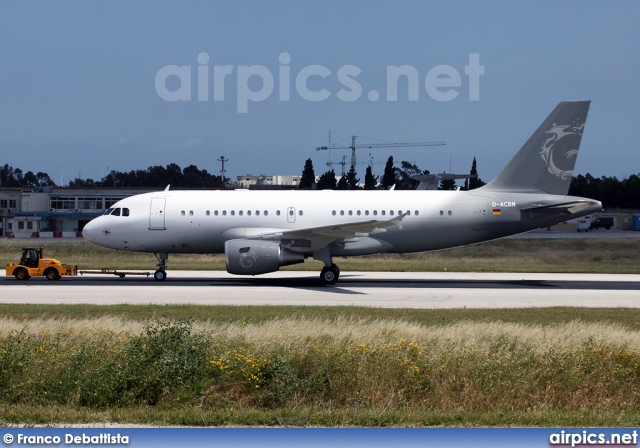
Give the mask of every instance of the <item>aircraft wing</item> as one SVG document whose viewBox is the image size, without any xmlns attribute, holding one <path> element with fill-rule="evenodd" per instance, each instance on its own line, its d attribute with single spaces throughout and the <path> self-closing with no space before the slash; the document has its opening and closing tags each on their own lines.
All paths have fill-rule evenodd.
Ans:
<svg viewBox="0 0 640 448">
<path fill-rule="evenodd" d="M 388 228 L 394 226 L 402 230 L 402 220 L 406 215 L 406 213 L 388 220 L 370 220 L 338 224 L 326 226 L 313 227 L 298 229 L 286 229 L 252 235 L 250 239 L 276 240 L 288 245 L 292 248 L 303 248 L 306 250 L 317 250 L 323 248 L 332 242 L 346 240 L 351 238 L 364 237 L 374 234 L 386 232 Z"/>
</svg>

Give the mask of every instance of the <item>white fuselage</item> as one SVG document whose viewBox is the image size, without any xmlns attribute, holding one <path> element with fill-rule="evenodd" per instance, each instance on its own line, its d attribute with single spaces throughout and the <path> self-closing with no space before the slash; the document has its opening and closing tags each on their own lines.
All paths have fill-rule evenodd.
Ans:
<svg viewBox="0 0 640 448">
<path fill-rule="evenodd" d="M 253 238 L 290 230 L 301 230 L 371 221 L 387 221 L 401 216 L 401 226 L 390 226 L 378 233 L 357 234 L 328 245 L 331 255 L 360 255 L 384 252 L 405 253 L 434 250 L 479 242 L 529 230 L 549 223 L 545 222 L 521 222 L 520 210 L 535 205 L 565 202 L 575 198 L 565 196 L 484 191 L 480 189 L 469 192 L 463 191 L 254 191 L 243 190 L 221 191 L 163 191 L 134 196 L 118 202 L 113 208 L 128 209 L 128 216 L 103 215 L 93 220 L 83 230 L 84 237 L 92 243 L 117 250 L 160 253 L 223 253 L 225 241 L 242 238 Z M 314 250 L 293 246 L 293 250 L 311 255 Z"/>
</svg>

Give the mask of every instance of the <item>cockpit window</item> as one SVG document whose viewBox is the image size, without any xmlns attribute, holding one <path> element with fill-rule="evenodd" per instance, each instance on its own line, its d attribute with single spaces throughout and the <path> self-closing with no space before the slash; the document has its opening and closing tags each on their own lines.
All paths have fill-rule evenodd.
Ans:
<svg viewBox="0 0 640 448">
<path fill-rule="evenodd" d="M 115 208 L 111 215 L 114 216 L 120 216 L 121 214 L 121 209 L 119 208 Z"/>
<path fill-rule="evenodd" d="M 109 215 L 113 212 L 114 208 L 110 208 L 106 210 L 103 214 L 104 216 Z"/>
<path fill-rule="evenodd" d="M 122 211 L 122 216 L 129 216 L 129 209 L 127 208 L 123 208 Z"/>
</svg>

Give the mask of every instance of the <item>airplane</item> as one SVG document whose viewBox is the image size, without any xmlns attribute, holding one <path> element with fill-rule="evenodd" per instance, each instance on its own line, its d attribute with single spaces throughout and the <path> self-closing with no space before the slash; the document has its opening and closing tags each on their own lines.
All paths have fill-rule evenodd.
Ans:
<svg viewBox="0 0 640 448">
<path fill-rule="evenodd" d="M 323 285 L 334 285 L 340 276 L 340 268 L 332 262 L 334 257 L 366 255 L 380 253 L 406 253 L 430 251 L 478 243 L 553 225 L 602 210 L 600 201 L 567 195 L 589 107 L 591 101 L 563 101 L 556 107 L 497 176 L 485 186 L 470 191 L 392 190 L 315 191 L 311 190 L 265 191 L 231 190 L 209 191 L 161 191 L 131 196 L 121 200 L 85 226 L 82 233 L 86 240 L 96 245 L 122 251 L 155 253 L 158 262 L 154 277 L 158 281 L 165 280 L 169 254 L 190 253 L 209 254 L 224 253 L 227 272 L 239 275 L 257 275 L 277 271 L 283 266 L 301 263 L 309 256 L 324 263 L 319 279 Z"/>
</svg>

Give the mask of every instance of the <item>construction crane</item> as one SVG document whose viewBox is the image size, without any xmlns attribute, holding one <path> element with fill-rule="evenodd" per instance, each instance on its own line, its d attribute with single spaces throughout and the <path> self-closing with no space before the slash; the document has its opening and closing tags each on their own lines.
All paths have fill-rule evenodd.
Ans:
<svg viewBox="0 0 640 448">
<path fill-rule="evenodd" d="M 345 167 L 347 164 L 346 160 L 348 156 L 344 155 L 340 161 L 327 161 L 326 164 L 327 167 L 332 167 L 335 165 L 339 165 L 341 166 L 342 176 L 346 175 L 345 174 Z M 358 162 L 358 164 L 366 164 L 370 166 L 375 164 L 379 164 L 384 162 L 374 162 L 374 157 L 369 152 L 369 158 L 368 162 Z"/>
<path fill-rule="evenodd" d="M 356 166 L 356 149 L 361 148 L 370 148 L 368 149 L 379 148 L 404 147 L 434 146 L 443 146 L 447 144 L 443 141 L 425 142 L 397 143 L 385 143 L 363 144 L 356 144 L 356 140 L 357 136 L 352 136 L 352 142 L 350 146 L 324 146 L 316 147 L 317 151 L 333 149 L 351 149 L 351 165 Z"/>
</svg>

